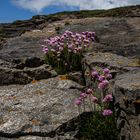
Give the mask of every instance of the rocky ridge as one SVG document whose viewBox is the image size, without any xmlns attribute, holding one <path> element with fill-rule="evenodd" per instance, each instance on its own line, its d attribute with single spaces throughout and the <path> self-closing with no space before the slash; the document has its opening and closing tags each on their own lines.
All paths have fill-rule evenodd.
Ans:
<svg viewBox="0 0 140 140">
<path fill-rule="evenodd" d="M 140 57 L 140 29 L 139 25 L 140 21 L 140 17 L 127 17 L 123 18 L 117 17 L 114 18 L 110 17 L 96 17 L 80 19 L 65 19 L 58 21 L 49 24 L 42 16 L 40 21 L 32 22 L 32 25 L 37 27 L 25 31 L 19 34 L 17 30 L 15 31 L 16 35 L 10 36 L 2 46 L 3 46 L 0 51 L 0 101 L 0 140 L 69 140 L 74 140 L 78 139 L 79 115 L 76 108 L 73 104 L 73 101 L 79 94 L 84 87 L 84 83 L 88 86 L 91 82 L 88 76 L 91 70 L 94 66 L 103 64 L 109 67 L 113 75 L 112 86 L 113 94 L 115 98 L 115 104 L 117 115 L 116 119 L 117 121 L 117 126 L 120 131 L 120 140 L 139 140 L 140 136 L 139 132 L 140 128 L 139 112 L 140 108 L 139 104 L 140 96 Z M 85 53 L 83 59 L 83 68 L 82 72 L 76 72 L 68 74 L 70 78 L 64 78 L 60 76 L 48 65 L 44 64 L 43 57 L 41 50 L 41 44 L 43 39 L 50 36 L 63 33 L 66 30 L 70 30 L 74 32 L 91 31 L 95 31 L 97 35 L 96 41 L 92 49 L 90 48 L 89 52 Z M 88 114 L 81 114 L 81 118 L 88 117 Z M 20 21 L 17 23 L 24 26 L 27 24 Z M 75 82 L 69 79 L 73 79 L 79 83 Z M 10 32 L 14 31 L 9 29 Z M 43 24 L 41 24 L 43 18 Z"/>
</svg>

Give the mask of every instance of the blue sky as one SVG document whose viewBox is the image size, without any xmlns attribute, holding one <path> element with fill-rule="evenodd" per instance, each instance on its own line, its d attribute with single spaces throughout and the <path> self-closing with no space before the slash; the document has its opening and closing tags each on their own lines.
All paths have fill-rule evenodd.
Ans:
<svg viewBox="0 0 140 140">
<path fill-rule="evenodd" d="M 0 0 L 0 22 L 11 22 L 15 20 L 29 19 L 30 18 L 34 15 L 41 14 L 47 14 L 54 13 L 62 11 L 82 10 L 105 9 L 106 9 L 123 6 L 130 5 L 140 4 L 140 0 Z"/>
<path fill-rule="evenodd" d="M 79 10 L 79 8 L 74 6 L 73 7 L 65 6 L 64 5 L 60 7 L 61 6 L 49 6 L 41 11 L 39 12 L 34 11 L 23 8 L 19 6 L 14 5 L 11 1 L 12 0 L 0 0 L 0 23 L 3 22 L 11 22 L 16 20 L 20 20 L 29 19 L 33 16 L 39 14 L 47 14 L 63 11 L 69 10 L 67 11 L 74 10 Z"/>
</svg>

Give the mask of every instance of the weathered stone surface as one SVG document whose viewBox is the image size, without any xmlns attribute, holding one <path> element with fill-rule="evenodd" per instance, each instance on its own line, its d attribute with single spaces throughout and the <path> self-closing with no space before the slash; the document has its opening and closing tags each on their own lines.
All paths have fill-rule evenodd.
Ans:
<svg viewBox="0 0 140 140">
<path fill-rule="evenodd" d="M 62 32 L 63 32 L 68 29 L 69 30 L 76 32 L 80 32 L 89 30 L 90 31 L 95 31 L 97 35 L 98 39 L 97 43 L 93 46 L 92 50 L 99 52 L 99 51 L 106 52 L 111 52 L 120 55 L 126 56 L 130 56 L 138 58 L 140 53 L 140 36 L 139 38 L 140 30 L 139 24 L 140 22 L 140 18 L 97 18 L 93 18 L 81 19 L 78 21 L 69 25 L 63 27 L 61 31 Z M 45 36 L 45 34 L 42 35 L 44 36 L 38 35 L 36 37 L 25 35 L 20 37 L 16 37 L 12 39 L 9 39 L 7 42 L 0 51 L 0 59 L 4 59 L 9 61 L 17 58 L 22 59 L 29 57 L 43 57 L 43 55 L 41 51 L 41 47 L 42 41 Z M 50 32 L 46 30 L 46 35 Z"/>
<path fill-rule="evenodd" d="M 42 52 L 41 41 L 44 39 L 37 37 L 17 37 L 15 38 L 9 39 L 6 44 L 3 48 L 4 49 L 0 50 L 0 59 L 7 60 L 7 61 L 11 61 L 11 62 L 17 59 L 22 60 L 24 60 L 28 58 L 36 57 L 40 58 L 40 57 L 42 58 L 44 56 Z"/>
<path fill-rule="evenodd" d="M 53 77 L 57 75 L 57 73 L 48 65 L 44 64 L 38 67 L 32 67 L 34 68 L 26 67 L 22 68 L 24 69 L 16 69 L 16 65 L 13 64 L 8 62 L 2 61 L 0 61 L 0 85 L 17 84 L 26 84 L 30 82 L 35 79 L 36 80 L 45 79 Z"/>
<path fill-rule="evenodd" d="M 92 52 L 90 53 L 86 53 L 83 59 L 83 63 L 84 67 L 85 75 L 86 84 L 89 85 L 90 85 L 90 76 L 89 76 L 92 69 L 93 69 L 97 66 L 101 67 L 104 66 L 102 67 L 107 67 L 112 71 L 113 77 L 113 79 L 116 75 L 117 74 L 123 73 L 128 71 L 136 69 L 140 69 L 140 64 L 138 59 L 132 59 L 125 57 L 110 53 L 98 53 Z"/>
<path fill-rule="evenodd" d="M 117 114 L 117 124 L 118 128 L 120 131 L 120 139 L 123 140 L 139 140 L 140 138 L 140 99 L 140 71 L 132 71 L 118 76 L 116 79 L 114 87 L 114 92 L 115 102 Z"/>
<path fill-rule="evenodd" d="M 23 86 L 14 85 L 8 86 L 0 87 L 0 135 L 6 137 L 6 136 L 13 137 L 21 136 L 30 134 L 34 135 L 43 136 L 53 136 L 55 131 L 59 132 L 60 134 L 61 130 L 61 125 L 78 116 L 78 112 L 77 107 L 75 107 L 73 103 L 75 99 L 79 95 L 80 91 L 79 90 L 83 88 L 83 87 L 76 83 L 72 81 L 68 80 L 62 80 L 58 77 L 54 78 L 53 78 L 46 80 L 44 80 Z"/>
<path fill-rule="evenodd" d="M 75 138 L 68 135 L 66 136 L 56 136 L 52 138 L 48 137 L 44 137 L 34 136 L 28 136 L 16 138 L 8 138 L 0 137 L 0 140 L 79 140 Z"/>
<path fill-rule="evenodd" d="M 62 28 L 61 32 L 63 32 L 66 30 L 70 30 L 74 32 L 93 31 L 95 32 L 98 38 L 97 42 L 99 42 L 93 46 L 92 50 L 99 52 L 99 51 L 106 52 L 111 52 L 119 55 L 128 56 L 139 57 L 140 51 L 140 35 L 139 37 L 140 32 L 140 28 L 139 24 L 140 22 L 140 18 L 100 18 L 96 17 L 98 18 L 86 19 L 80 19 L 79 23 L 71 24 L 73 25 L 68 25 L 63 28 Z"/>
<path fill-rule="evenodd" d="M 72 72 L 68 73 L 68 78 L 72 80 L 77 82 L 78 83 L 82 85 L 85 85 L 84 76 L 82 72 L 83 71 L 78 71 L 80 72 Z"/>
</svg>

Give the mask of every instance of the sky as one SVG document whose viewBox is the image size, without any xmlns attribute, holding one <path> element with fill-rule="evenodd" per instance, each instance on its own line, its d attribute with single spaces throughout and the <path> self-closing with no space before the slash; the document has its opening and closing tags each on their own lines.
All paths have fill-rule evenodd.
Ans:
<svg viewBox="0 0 140 140">
<path fill-rule="evenodd" d="M 32 16 L 40 14 L 40 15 L 45 14 L 45 15 L 63 11 L 67 11 L 84 10 L 104 9 L 108 9 L 116 7 L 120 7 L 123 6 L 140 4 L 140 0 L 0 0 L 0 23 L 8 22 L 12 22 L 16 20 L 19 20 L 30 19 Z"/>
</svg>

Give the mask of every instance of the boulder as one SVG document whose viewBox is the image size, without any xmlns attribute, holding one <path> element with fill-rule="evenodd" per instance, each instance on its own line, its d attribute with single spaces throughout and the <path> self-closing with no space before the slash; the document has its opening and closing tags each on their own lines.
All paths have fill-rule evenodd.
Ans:
<svg viewBox="0 0 140 140">
<path fill-rule="evenodd" d="M 140 71 L 130 71 L 130 72 L 117 76 L 114 86 L 114 90 L 113 94 L 115 98 L 115 102 L 117 119 L 117 126 L 120 131 L 120 140 L 139 140 L 140 138 L 140 99 Z"/>
<path fill-rule="evenodd" d="M 24 86 L 22 85 L 16 85 L 4 86 L 0 87 L 0 136 L 7 138 L 13 138 L 30 135 L 34 136 L 45 137 L 55 137 L 55 134 L 64 136 L 64 131 L 72 131 L 77 132 L 73 129 L 77 129 L 75 127 L 71 127 L 72 123 L 70 122 L 79 115 L 77 107 L 74 105 L 74 101 L 79 95 L 80 91 L 84 87 L 70 80 L 63 80 L 59 77 L 55 78 L 51 78 L 47 80 L 36 81 L 36 82 Z M 72 137 L 73 133 L 68 133 L 69 137 Z M 36 137 L 34 138 L 33 137 L 30 139 L 37 139 Z M 30 137 L 25 139 L 29 139 Z"/>
</svg>

